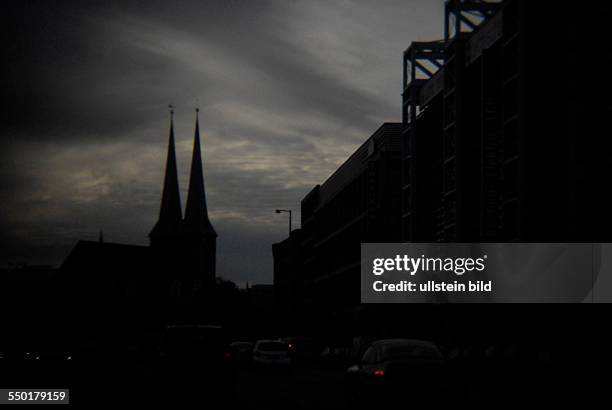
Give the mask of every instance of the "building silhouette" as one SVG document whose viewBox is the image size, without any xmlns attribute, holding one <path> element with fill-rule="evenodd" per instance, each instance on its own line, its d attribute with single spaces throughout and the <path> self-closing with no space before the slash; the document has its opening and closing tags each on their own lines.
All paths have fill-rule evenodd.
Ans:
<svg viewBox="0 0 612 410">
<path fill-rule="evenodd" d="M 216 244 L 217 234 L 209 220 L 203 171 L 199 125 L 199 117 L 196 116 L 195 134 L 187 201 L 184 218 L 182 214 L 176 161 L 173 119 L 171 120 L 166 167 L 159 219 L 149 235 L 151 247 L 161 261 L 162 269 L 173 273 L 171 289 L 173 295 L 178 298 L 191 297 L 204 288 L 210 288 L 214 285 L 216 277 Z"/>
<path fill-rule="evenodd" d="M 484 1 L 452 0 L 445 1 L 445 29 L 441 40 L 413 42 L 404 53 L 401 136 L 399 142 L 400 163 L 395 174 L 387 174 L 385 184 L 389 197 L 400 198 L 397 202 L 382 199 L 380 187 L 364 183 L 354 196 L 348 186 L 328 194 L 333 181 L 316 188 L 302 201 L 302 229 L 274 247 L 276 299 L 290 305 L 308 304 L 312 298 L 323 311 L 328 305 L 343 309 L 359 305 L 359 260 L 355 256 L 361 243 L 376 242 L 434 243 L 525 242 L 609 242 L 612 230 L 612 214 L 606 177 L 612 174 L 612 140 L 607 135 L 612 108 L 612 77 L 607 72 L 612 62 L 612 49 L 600 31 L 612 16 L 609 5 L 600 2 L 589 7 L 558 7 L 548 3 L 519 0 Z M 365 175 L 377 175 L 347 164 L 355 164 L 355 154 L 329 180 L 359 180 Z M 371 215 L 387 215 L 394 219 L 399 205 L 399 224 L 378 223 L 378 231 L 369 231 Z M 368 142 L 358 152 L 367 151 Z"/>
<path fill-rule="evenodd" d="M 102 238 L 97 242 L 89 241 L 79 241 L 60 267 L 60 280 L 63 284 L 65 298 L 68 304 L 78 306 L 93 322 L 115 324 L 119 321 L 126 322 L 152 323 L 156 321 L 181 320 L 181 312 L 196 303 L 196 299 L 213 291 L 216 279 L 216 233 L 209 219 L 205 191 L 199 125 L 199 120 L 196 115 L 194 143 L 186 211 L 183 218 L 179 191 L 173 118 L 171 118 L 166 165 L 159 217 L 150 234 L 150 246 L 137 246 L 104 242 Z"/>
<path fill-rule="evenodd" d="M 350 308 L 360 303 L 360 282 L 359 278 L 361 243 L 376 242 L 397 242 L 401 239 L 400 222 L 400 159 L 402 123 L 385 123 L 323 184 L 315 187 L 301 202 L 301 229 L 292 232 L 291 237 L 280 243 L 273 245 L 274 267 L 274 281 L 276 288 L 276 301 L 297 312 L 329 312 L 330 305 L 339 309 Z"/>
<path fill-rule="evenodd" d="M 302 256 L 302 248 L 301 244 L 302 238 L 301 229 L 292 230 L 290 237 L 278 243 L 272 245 L 273 263 L 274 302 L 278 306 L 282 306 L 287 311 L 292 313 L 299 308 L 301 302 L 300 293 L 300 284 L 303 278 L 301 266 Z"/>
<path fill-rule="evenodd" d="M 609 7 L 600 2 L 592 8 L 555 7 L 548 3 L 517 0 L 493 1 L 446 1 L 444 40 L 412 43 L 404 54 L 402 223 L 404 242 L 544 242 L 575 241 L 602 242 L 608 239 L 611 226 L 608 191 L 598 181 L 612 170 L 609 159 L 611 142 L 600 133 L 608 127 L 605 119 L 610 113 L 609 97 L 612 85 L 606 70 L 611 59 L 610 48 L 598 31 L 610 16 Z M 589 55 L 598 61 L 587 68 L 582 60 Z"/>
</svg>

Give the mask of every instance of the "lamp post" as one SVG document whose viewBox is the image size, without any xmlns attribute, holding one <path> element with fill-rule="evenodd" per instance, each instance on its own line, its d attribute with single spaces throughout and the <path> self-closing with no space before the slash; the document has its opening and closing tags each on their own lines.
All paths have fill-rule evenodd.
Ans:
<svg viewBox="0 0 612 410">
<path fill-rule="evenodd" d="M 275 212 L 276 214 L 287 213 L 289 214 L 289 236 L 291 236 L 292 228 L 292 210 L 288 210 L 278 209 Z"/>
</svg>

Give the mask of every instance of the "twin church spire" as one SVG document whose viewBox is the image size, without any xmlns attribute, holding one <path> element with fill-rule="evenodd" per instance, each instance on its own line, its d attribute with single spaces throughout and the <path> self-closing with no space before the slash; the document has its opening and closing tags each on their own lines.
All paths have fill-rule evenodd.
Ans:
<svg viewBox="0 0 612 410">
<path fill-rule="evenodd" d="M 185 227 L 189 232 L 193 232 L 216 236 L 217 235 L 208 217 L 202 161 L 202 157 L 200 143 L 199 120 L 199 108 L 196 111 L 196 123 L 194 139 L 194 147 L 192 157 L 191 169 L 189 186 L 184 223 Z"/>
<path fill-rule="evenodd" d="M 209 219 L 207 207 L 203 169 L 199 125 L 199 110 L 196 110 L 196 121 L 190 177 L 185 217 L 182 216 L 176 157 L 174 127 L 174 112 L 171 111 L 170 131 L 163 189 L 159 218 L 155 226 L 149 235 L 153 243 L 158 239 L 174 237 L 185 234 L 197 234 L 208 237 L 216 237 L 217 235 Z"/>
<path fill-rule="evenodd" d="M 174 112 L 171 110 L 171 116 L 169 138 L 167 158 L 162 197 L 160 214 L 158 224 L 162 224 L 168 226 L 179 223 L 182 219 L 181 205 L 178 180 L 177 166 L 175 148 L 174 121 Z"/>
</svg>

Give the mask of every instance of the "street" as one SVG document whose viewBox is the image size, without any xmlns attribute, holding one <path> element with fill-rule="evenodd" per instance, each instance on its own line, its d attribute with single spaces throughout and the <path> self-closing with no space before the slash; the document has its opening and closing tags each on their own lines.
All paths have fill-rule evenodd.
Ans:
<svg viewBox="0 0 612 410">
<path fill-rule="evenodd" d="M 245 368 L 237 369 L 233 383 L 232 398 L 237 406 L 256 409 L 263 408 L 274 409 L 278 408 L 305 409 L 337 409 L 345 407 L 344 386 L 344 369 L 328 368 L 315 364 L 298 364 L 290 370 Z"/>
</svg>

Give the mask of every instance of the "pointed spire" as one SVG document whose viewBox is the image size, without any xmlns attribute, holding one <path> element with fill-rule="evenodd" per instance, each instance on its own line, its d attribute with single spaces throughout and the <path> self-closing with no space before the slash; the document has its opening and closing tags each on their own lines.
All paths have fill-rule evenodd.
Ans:
<svg viewBox="0 0 612 410">
<path fill-rule="evenodd" d="M 182 217 L 176 159 L 175 145 L 174 128 L 173 124 L 174 114 L 173 107 L 170 105 L 171 111 L 169 139 L 166 166 L 161 205 L 159 219 L 150 236 L 173 232 L 180 224 Z"/>
<path fill-rule="evenodd" d="M 184 224 L 187 231 L 200 233 L 211 236 L 217 236 L 217 235 L 208 217 L 203 170 L 199 126 L 199 109 L 196 109 L 196 122 L 194 140 L 194 146 L 191 166 L 191 170 Z"/>
</svg>

